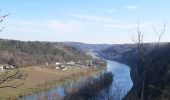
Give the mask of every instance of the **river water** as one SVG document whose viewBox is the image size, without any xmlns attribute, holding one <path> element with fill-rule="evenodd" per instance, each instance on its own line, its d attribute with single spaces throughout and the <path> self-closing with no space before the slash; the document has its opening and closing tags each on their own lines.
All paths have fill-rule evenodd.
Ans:
<svg viewBox="0 0 170 100">
<path fill-rule="evenodd" d="M 130 67 L 126 65 L 115 61 L 107 60 L 106 59 L 107 63 L 107 71 L 111 71 L 114 76 L 113 79 L 111 86 L 109 87 L 109 91 L 111 95 L 114 94 L 118 95 L 117 94 L 118 91 L 120 95 L 119 99 L 122 99 L 132 87 L 133 85 L 133 83 L 130 76 Z M 88 54 L 90 54 L 94 59 L 98 59 L 97 54 L 97 53 L 92 52 L 94 51 L 89 51 Z"/>
<path fill-rule="evenodd" d="M 129 66 L 128 66 L 124 64 L 113 61 L 107 60 L 107 71 L 111 71 L 112 72 L 114 76 L 113 78 L 112 85 L 110 87 L 110 91 L 113 93 L 119 92 L 120 96 L 120 99 L 122 99 L 132 87 L 133 85 L 133 83 L 130 76 L 130 70 Z"/>
<path fill-rule="evenodd" d="M 129 66 L 128 66 L 124 64 L 113 61 L 107 60 L 107 71 L 111 71 L 113 74 L 114 75 L 113 80 L 111 86 L 109 86 L 109 90 L 110 94 L 117 94 L 119 92 L 120 97 L 118 98 L 121 99 L 127 94 L 127 93 L 131 88 L 133 85 L 130 75 L 130 70 Z M 64 94 L 64 90 L 61 86 L 57 86 L 55 87 L 54 87 L 46 91 L 44 91 L 36 93 L 22 97 L 19 98 L 19 100 L 36 100 L 40 98 L 38 97 L 42 97 L 45 96 L 49 99 L 47 100 L 53 100 L 53 96 L 54 94 L 58 94 L 58 95 L 62 96 L 66 95 Z"/>
</svg>

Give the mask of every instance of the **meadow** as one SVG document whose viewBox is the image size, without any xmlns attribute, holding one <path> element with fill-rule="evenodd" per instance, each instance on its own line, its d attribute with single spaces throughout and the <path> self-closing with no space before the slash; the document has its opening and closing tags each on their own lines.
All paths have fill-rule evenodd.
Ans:
<svg viewBox="0 0 170 100">
<path fill-rule="evenodd" d="M 89 68 L 89 69 L 81 67 L 72 67 L 66 70 L 58 70 L 51 68 L 50 68 L 43 66 L 36 66 L 32 67 L 29 67 L 18 69 L 25 72 L 28 76 L 27 76 L 25 81 L 24 84 L 17 88 L 1 88 L 0 91 L 0 97 L 1 99 L 5 98 L 12 99 L 17 98 L 22 95 L 27 95 L 36 92 L 45 90 L 57 85 L 62 85 L 68 82 L 69 82 L 69 80 L 77 79 L 83 76 L 88 76 L 92 75 L 101 71 L 101 69 Z"/>
</svg>

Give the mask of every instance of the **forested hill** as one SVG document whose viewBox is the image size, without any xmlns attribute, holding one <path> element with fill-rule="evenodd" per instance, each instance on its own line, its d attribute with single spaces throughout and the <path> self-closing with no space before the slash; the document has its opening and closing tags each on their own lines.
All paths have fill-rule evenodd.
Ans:
<svg viewBox="0 0 170 100">
<path fill-rule="evenodd" d="M 82 51 L 88 52 L 90 50 L 94 50 L 92 51 L 98 52 L 107 48 L 111 47 L 113 45 L 111 44 L 89 44 L 78 42 L 64 42 L 65 45 L 66 43 L 66 45 L 74 47 Z"/>
<path fill-rule="evenodd" d="M 145 58 L 145 63 L 147 63 L 145 67 L 146 72 L 145 73 L 145 83 L 144 100 L 170 100 L 170 43 L 161 43 L 158 48 L 152 49 L 153 46 L 154 48 L 154 44 L 145 44 L 146 46 L 146 48 L 144 52 L 149 52 L 147 51 L 152 50 L 152 53 Z M 128 64 L 131 68 L 131 77 L 133 81 L 133 87 L 127 98 L 131 96 L 137 95 L 140 94 L 141 90 L 141 85 L 142 79 L 141 74 L 141 65 L 139 62 L 138 58 L 138 53 L 135 45 L 133 44 L 131 45 L 126 45 L 114 46 L 101 51 L 100 56 L 101 56 L 106 59 L 115 60 L 124 63 Z M 131 97 L 135 100 L 139 100 L 138 99 L 134 99 L 134 97 Z"/>
<path fill-rule="evenodd" d="M 99 52 L 99 56 L 105 59 L 112 60 L 120 60 L 125 57 L 128 52 L 131 52 L 135 50 L 136 52 L 136 45 L 134 44 L 116 44 L 118 45 L 113 45 L 107 48 L 100 51 Z"/>
<path fill-rule="evenodd" d="M 36 41 L 32 42 L 28 41 L 29 42 L 13 40 L 8 40 L 0 39 L 0 64 L 9 64 L 15 66 L 24 66 L 35 65 L 39 65 L 47 63 L 53 63 L 57 61 L 63 62 L 65 61 L 78 60 L 82 60 L 91 59 L 91 57 L 73 47 L 68 46 L 62 43 L 52 42 L 42 42 Z"/>
</svg>

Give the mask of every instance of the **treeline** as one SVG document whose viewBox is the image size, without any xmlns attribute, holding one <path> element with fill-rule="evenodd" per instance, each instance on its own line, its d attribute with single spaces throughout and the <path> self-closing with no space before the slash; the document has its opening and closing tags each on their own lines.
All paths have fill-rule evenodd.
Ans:
<svg viewBox="0 0 170 100">
<path fill-rule="evenodd" d="M 62 43 L 52 42 L 42 42 L 36 41 L 32 42 L 28 41 L 28 42 L 23 41 L 9 40 L 0 39 L 0 64 L 7 64 L 15 66 L 26 66 L 35 65 L 39 65 L 47 63 L 55 63 L 56 61 L 63 62 L 68 61 L 72 61 L 70 60 L 76 61 L 80 60 L 81 61 L 89 59 L 91 59 L 91 57 L 82 52 L 78 50 L 73 47 L 67 46 Z"/>
<path fill-rule="evenodd" d="M 106 97 L 106 95 L 102 95 L 100 92 L 105 89 L 109 87 L 111 84 L 113 80 L 113 76 L 112 72 L 105 72 L 103 73 L 102 73 L 96 77 L 94 78 L 95 77 L 90 77 L 85 80 L 75 83 L 77 82 L 75 82 L 72 84 L 71 84 L 65 88 L 65 92 L 66 94 L 63 100 L 104 100 L 105 97 L 107 100 L 109 99 L 107 98 Z"/>
</svg>

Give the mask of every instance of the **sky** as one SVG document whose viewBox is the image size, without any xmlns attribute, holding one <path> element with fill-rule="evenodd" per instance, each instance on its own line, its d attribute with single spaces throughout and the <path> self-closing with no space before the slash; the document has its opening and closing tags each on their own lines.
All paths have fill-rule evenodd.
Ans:
<svg viewBox="0 0 170 100">
<path fill-rule="evenodd" d="M 157 32 L 157 33 L 161 33 L 163 29 L 165 23 L 165 32 L 162 38 L 162 42 L 169 42 L 170 38 L 170 15 L 169 11 L 170 7 L 170 0 L 0 0 L 0 16 L 7 14 L 9 14 L 1 24 L 0 22 L 0 28 L 5 27 L 5 28 L 0 34 L 0 38 L 20 40 L 29 41 L 52 41 L 57 42 L 69 41 L 89 43 L 97 44 L 101 43 L 116 44 L 129 43 L 133 43 L 131 39 L 136 39 L 136 33 L 138 22 L 141 31 L 144 35 L 144 42 L 156 42 L 158 39 L 153 28 L 154 26 Z"/>
</svg>

